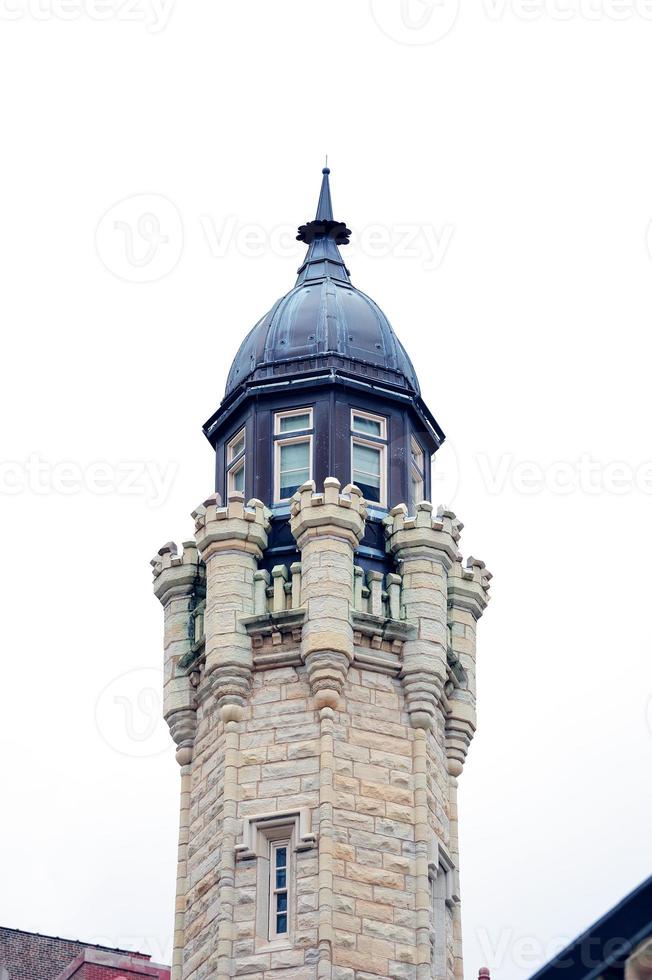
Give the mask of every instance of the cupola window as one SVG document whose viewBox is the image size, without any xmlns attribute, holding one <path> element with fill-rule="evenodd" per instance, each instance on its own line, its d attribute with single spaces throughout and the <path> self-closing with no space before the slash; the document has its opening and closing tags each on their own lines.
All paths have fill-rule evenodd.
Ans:
<svg viewBox="0 0 652 980">
<path fill-rule="evenodd" d="M 411 500 L 412 507 L 424 499 L 425 481 L 425 455 L 423 449 L 416 439 L 412 436 L 410 442 L 410 478 Z"/>
<path fill-rule="evenodd" d="M 383 417 L 353 410 L 351 414 L 351 482 L 359 488 L 367 501 L 385 506 L 386 501 L 386 462 L 387 440 L 387 420 Z"/>
<path fill-rule="evenodd" d="M 280 433 L 285 433 L 311 429 L 312 428 L 311 417 L 311 411 L 307 412 L 294 414 L 283 414 L 278 416 L 279 430 Z"/>
<path fill-rule="evenodd" d="M 227 487 L 229 493 L 236 491 L 244 493 L 245 489 L 245 455 L 246 441 L 245 430 L 243 427 L 227 444 Z"/>
<path fill-rule="evenodd" d="M 297 410 L 275 413 L 275 498 L 278 502 L 287 500 L 306 482 L 312 479 L 312 445 L 313 415 L 311 407 Z"/>
</svg>

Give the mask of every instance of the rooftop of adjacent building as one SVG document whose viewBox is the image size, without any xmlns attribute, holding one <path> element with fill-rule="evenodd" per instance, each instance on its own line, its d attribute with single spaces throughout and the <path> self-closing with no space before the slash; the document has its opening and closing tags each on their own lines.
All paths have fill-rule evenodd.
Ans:
<svg viewBox="0 0 652 980">
<path fill-rule="evenodd" d="M 591 980 L 601 977 L 616 980 L 629 976 L 641 980 L 652 977 L 652 876 L 644 881 L 532 976 L 531 980 Z"/>
<path fill-rule="evenodd" d="M 0 927 L 0 980 L 106 980 L 120 975 L 127 978 L 148 978 L 152 980 L 169 980 L 170 973 L 169 968 L 151 962 L 150 954 L 113 947 L 7 927 Z"/>
</svg>

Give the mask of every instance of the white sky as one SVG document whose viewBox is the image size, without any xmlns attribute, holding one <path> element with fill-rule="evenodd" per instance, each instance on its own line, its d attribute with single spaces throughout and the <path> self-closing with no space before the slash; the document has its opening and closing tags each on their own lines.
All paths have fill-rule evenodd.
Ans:
<svg viewBox="0 0 652 980">
<path fill-rule="evenodd" d="M 420 0 L 210 3 L 136 0 L 0 0 L 0 129 L 3 139 L 0 259 L 4 313 L 2 495 L 3 780 L 0 924 L 137 948 L 169 962 L 176 852 L 178 771 L 159 713 L 162 613 L 151 592 L 148 561 L 163 541 L 191 537 L 190 510 L 212 490 L 212 455 L 199 427 L 219 404 L 229 363 L 246 331 L 292 283 L 302 253 L 287 232 L 313 215 L 324 152 L 329 154 L 336 212 L 357 234 L 347 256 L 355 283 L 381 303 L 419 370 L 425 398 L 450 438 L 441 455 L 440 502 L 450 502 L 464 523 L 463 551 L 484 558 L 494 574 L 493 601 L 479 628 L 479 729 L 460 785 L 463 917 L 468 977 L 487 961 L 496 979 L 519 980 L 648 875 L 652 730 L 649 617 L 652 478 L 649 377 L 652 264 L 647 239 L 652 213 L 652 131 L 650 125 L 652 4 L 641 0 L 490 0 L 422 4 Z"/>
</svg>

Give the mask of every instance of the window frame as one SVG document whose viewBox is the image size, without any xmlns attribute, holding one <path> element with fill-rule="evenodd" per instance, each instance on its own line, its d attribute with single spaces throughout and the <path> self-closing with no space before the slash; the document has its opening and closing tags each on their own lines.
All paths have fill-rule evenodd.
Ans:
<svg viewBox="0 0 652 980">
<path fill-rule="evenodd" d="M 314 417 L 312 405 L 282 410 L 274 413 L 274 422 L 273 426 L 274 434 L 273 462 L 274 482 L 274 503 L 287 503 L 292 497 L 281 497 L 281 451 L 283 446 L 295 444 L 308 444 L 308 481 L 313 479 L 314 466 L 313 453 L 314 427 Z M 280 419 L 294 416 L 308 416 L 309 428 L 280 432 Z"/>
<path fill-rule="evenodd" d="M 256 952 L 291 948 L 296 922 L 296 900 L 294 876 L 297 872 L 297 854 L 317 848 L 317 837 L 311 828 L 311 811 L 307 806 L 285 811 L 274 811 L 243 817 L 242 842 L 235 846 L 236 862 L 254 859 L 256 863 L 255 937 L 254 942 Z M 272 844 L 288 841 L 288 932 L 270 940 L 270 924 L 269 920 L 270 902 L 269 893 Z"/>
<path fill-rule="evenodd" d="M 286 438 L 290 437 L 296 433 L 310 432 L 314 429 L 313 414 L 313 406 L 304 407 L 279 411 L 274 413 L 274 435 L 282 438 Z M 301 429 L 287 431 L 283 432 L 280 426 L 281 419 L 294 416 L 302 416 L 308 414 L 309 421 L 309 425 Z"/>
<path fill-rule="evenodd" d="M 444 975 L 446 971 L 446 949 L 440 942 L 446 931 L 447 915 L 459 901 L 459 887 L 457 870 L 450 854 L 439 841 L 431 841 L 429 847 L 432 852 L 428 863 L 430 936 L 431 948 L 431 967 L 436 976 Z"/>
<path fill-rule="evenodd" d="M 225 463 L 225 471 L 227 496 L 235 492 L 242 492 L 244 495 L 246 488 L 246 446 L 247 440 L 246 425 L 244 425 L 226 442 Z M 243 473 L 243 487 L 241 491 L 237 490 L 234 485 L 235 477 L 242 471 Z M 237 453 L 233 453 L 233 446 L 242 439 L 243 445 L 242 449 Z"/>
<path fill-rule="evenodd" d="M 365 438 L 376 439 L 387 442 L 387 417 L 367 411 L 351 408 L 350 423 L 350 427 L 351 433 Z M 380 433 L 378 436 L 365 430 L 356 429 L 354 423 L 355 415 L 369 420 L 380 423 Z"/>
<path fill-rule="evenodd" d="M 388 418 L 365 410 L 351 407 L 350 412 L 350 481 L 353 485 L 358 486 L 355 479 L 354 454 L 355 446 L 366 446 L 378 450 L 380 457 L 380 475 L 379 501 L 366 500 L 369 505 L 383 508 L 387 508 L 388 490 Z M 381 435 L 377 436 L 366 432 L 362 432 L 354 427 L 356 416 L 369 419 L 380 423 Z"/>
<path fill-rule="evenodd" d="M 364 446 L 375 449 L 379 454 L 380 458 L 379 471 L 380 482 L 379 491 L 379 500 L 377 501 L 367 499 L 367 503 L 372 506 L 386 507 L 387 494 L 386 453 L 386 444 L 369 440 L 356 435 L 351 435 L 351 483 L 361 489 L 355 479 L 354 454 L 355 446 Z"/>
<path fill-rule="evenodd" d="M 268 939 L 270 943 L 279 940 L 289 940 L 291 933 L 291 924 L 292 879 L 293 869 L 291 828 L 280 828 L 281 832 L 286 832 L 289 836 L 276 839 L 269 838 L 269 855 L 268 864 L 269 868 L 268 885 Z M 286 862 L 284 867 L 286 884 L 284 888 L 277 888 L 276 883 L 276 873 L 278 869 L 276 865 L 276 853 L 280 848 L 284 848 L 286 852 Z M 277 917 L 280 913 L 276 907 L 276 897 L 281 894 L 286 894 L 286 932 L 278 932 L 277 927 Z"/>
<path fill-rule="evenodd" d="M 227 443 L 227 464 L 230 465 L 243 455 L 246 450 L 246 426 L 242 426 Z M 242 437 L 243 447 L 237 453 L 233 452 L 233 447 Z"/>
<path fill-rule="evenodd" d="M 241 492 L 244 494 L 245 488 L 246 471 L 245 468 L 245 460 L 243 458 L 236 463 L 227 471 L 228 485 L 228 493 Z M 235 485 L 235 479 L 241 471 L 243 473 L 242 490 L 239 490 Z"/>
</svg>

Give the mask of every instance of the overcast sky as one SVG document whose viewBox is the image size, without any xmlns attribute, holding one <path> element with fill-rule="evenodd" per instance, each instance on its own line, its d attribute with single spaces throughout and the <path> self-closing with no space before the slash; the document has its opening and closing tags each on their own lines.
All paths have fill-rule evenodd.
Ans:
<svg viewBox="0 0 652 980">
<path fill-rule="evenodd" d="M 170 962 L 178 814 L 178 770 L 160 714 L 162 611 L 151 593 L 149 560 L 163 542 L 192 536 L 191 509 L 212 491 L 213 458 L 200 426 L 219 404 L 231 359 L 249 327 L 291 286 L 302 254 L 293 229 L 313 215 L 324 154 L 328 152 L 336 214 L 355 231 L 346 257 L 355 283 L 383 307 L 417 366 L 425 399 L 449 437 L 438 458 L 437 502 L 449 503 L 465 523 L 462 551 L 484 559 L 494 574 L 491 603 L 478 632 L 478 728 L 460 787 L 464 944 L 468 976 L 486 962 L 499 980 L 520 980 L 650 873 L 650 760 L 652 741 L 649 610 L 652 483 L 650 372 L 652 168 L 652 3 L 636 0 L 455 0 L 200 3 L 196 0 L 0 0 L 0 129 L 3 143 L 0 254 L 4 316 L 1 453 L 3 678 L 0 924 L 144 950 Z"/>
</svg>

